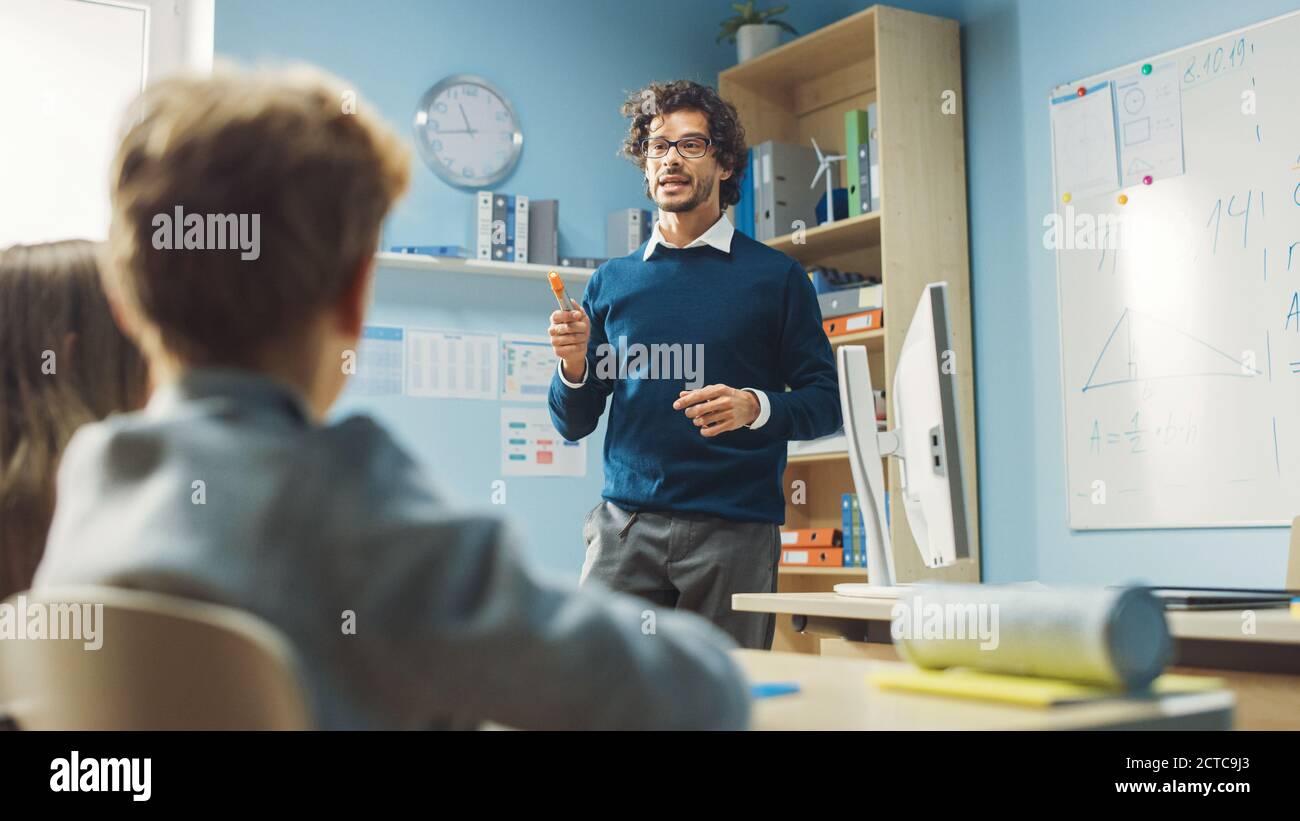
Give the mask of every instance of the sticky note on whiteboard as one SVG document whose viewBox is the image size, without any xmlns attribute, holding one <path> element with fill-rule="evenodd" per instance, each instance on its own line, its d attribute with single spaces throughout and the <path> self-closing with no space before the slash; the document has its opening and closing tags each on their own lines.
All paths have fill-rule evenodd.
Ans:
<svg viewBox="0 0 1300 821">
<path fill-rule="evenodd" d="M 1072 200 L 1111 192 L 1119 188 L 1119 180 L 1113 96 L 1110 82 L 1100 82 L 1085 88 L 1085 94 L 1079 95 L 1076 87 L 1062 86 L 1054 91 L 1050 106 L 1053 137 L 1055 182 L 1058 199 L 1068 192 Z"/>
<path fill-rule="evenodd" d="M 1148 174 L 1155 180 L 1181 175 L 1184 171 L 1183 140 L 1180 77 L 1173 61 L 1153 66 L 1149 75 L 1137 72 L 1114 80 L 1114 94 L 1119 135 L 1119 157 L 1121 172 L 1121 183 L 1124 187 L 1140 184 Z"/>
</svg>

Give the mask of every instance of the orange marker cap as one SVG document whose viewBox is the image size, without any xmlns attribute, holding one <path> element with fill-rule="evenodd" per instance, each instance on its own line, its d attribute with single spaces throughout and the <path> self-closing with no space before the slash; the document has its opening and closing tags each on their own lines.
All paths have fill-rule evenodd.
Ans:
<svg viewBox="0 0 1300 821">
<path fill-rule="evenodd" d="M 551 289 L 556 300 L 562 310 L 573 310 L 573 303 L 568 299 L 562 279 L 556 271 L 550 271 L 548 277 Z"/>
</svg>

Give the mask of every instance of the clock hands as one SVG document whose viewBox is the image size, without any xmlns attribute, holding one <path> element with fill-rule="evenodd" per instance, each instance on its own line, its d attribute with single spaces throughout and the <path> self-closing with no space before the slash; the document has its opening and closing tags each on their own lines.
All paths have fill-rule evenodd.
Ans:
<svg viewBox="0 0 1300 821">
<path fill-rule="evenodd" d="M 440 81 L 425 92 L 415 118 L 419 135 L 416 145 L 425 163 L 438 176 L 451 185 L 479 187 L 478 183 L 501 174 L 518 160 L 523 135 L 509 102 L 502 94 L 484 81 L 453 75 Z M 474 116 L 470 117 L 470 107 L 474 107 Z"/>
</svg>

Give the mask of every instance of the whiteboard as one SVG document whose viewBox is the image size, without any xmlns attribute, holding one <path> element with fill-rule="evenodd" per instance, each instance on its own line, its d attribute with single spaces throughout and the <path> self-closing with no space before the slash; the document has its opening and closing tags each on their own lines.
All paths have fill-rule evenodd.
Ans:
<svg viewBox="0 0 1300 821">
<path fill-rule="evenodd" d="M 1044 220 L 1044 246 L 1056 249 L 1068 507 L 1072 529 L 1286 525 L 1300 512 L 1300 47 L 1300 13 L 1294 13 L 1053 89 L 1051 99 L 1055 212 Z M 1179 141 L 1156 144 L 1173 105 L 1181 107 L 1182 174 L 1168 171 Z M 1090 94 L 1110 93 L 1113 123 L 1105 123 L 1106 99 L 1092 99 L 1087 109 L 1066 99 L 1082 87 Z M 1115 185 L 1105 147 L 1108 132 L 1114 143 Z M 1174 79 L 1162 88 L 1152 80 L 1164 70 Z"/>
</svg>

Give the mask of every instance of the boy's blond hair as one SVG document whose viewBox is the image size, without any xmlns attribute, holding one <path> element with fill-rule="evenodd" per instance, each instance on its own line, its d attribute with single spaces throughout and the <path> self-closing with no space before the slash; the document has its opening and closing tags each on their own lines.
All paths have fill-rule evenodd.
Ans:
<svg viewBox="0 0 1300 821">
<path fill-rule="evenodd" d="M 276 344 L 291 342 L 330 301 L 341 295 L 378 244 L 381 221 L 409 184 L 409 152 L 392 130 L 357 101 L 355 93 L 333 78 L 309 67 L 251 71 L 222 66 L 210 77 L 178 77 L 162 81 L 143 93 L 131 113 L 132 124 L 116 154 L 110 180 L 112 219 L 104 268 L 107 286 L 137 319 L 142 343 L 151 355 L 164 351 L 186 365 L 256 366 Z M 256 255 L 225 246 L 228 250 L 165 248 L 170 234 L 159 226 L 183 211 L 218 226 L 233 215 L 260 222 Z"/>
</svg>

